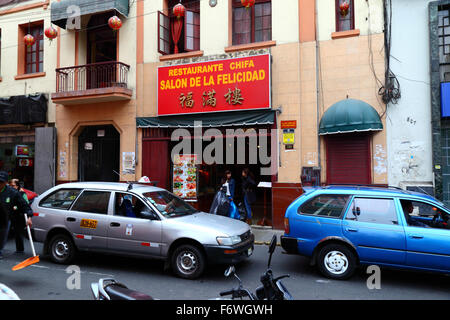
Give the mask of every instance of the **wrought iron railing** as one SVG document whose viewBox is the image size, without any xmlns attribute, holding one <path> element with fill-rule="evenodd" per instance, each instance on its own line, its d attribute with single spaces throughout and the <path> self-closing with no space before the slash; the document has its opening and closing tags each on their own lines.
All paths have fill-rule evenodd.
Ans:
<svg viewBox="0 0 450 320">
<path fill-rule="evenodd" d="M 103 62 L 84 65 L 60 68 L 56 69 L 57 83 L 56 92 L 61 92 L 82 91 L 92 89 L 118 87 L 127 88 L 128 84 L 128 73 L 130 66 L 123 63 L 114 61 L 115 62 Z"/>
</svg>

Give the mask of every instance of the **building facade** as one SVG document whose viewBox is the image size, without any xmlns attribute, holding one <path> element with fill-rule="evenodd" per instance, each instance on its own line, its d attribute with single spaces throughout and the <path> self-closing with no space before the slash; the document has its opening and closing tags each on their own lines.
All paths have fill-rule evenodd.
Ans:
<svg viewBox="0 0 450 320">
<path fill-rule="evenodd" d="M 171 158 L 179 140 L 174 141 L 174 132 L 184 128 L 190 142 L 190 151 L 196 155 L 208 153 L 213 141 L 210 129 L 236 144 L 240 142 L 237 136 L 230 137 L 237 129 L 244 133 L 251 131 L 257 141 L 267 139 L 269 165 L 260 158 L 224 163 L 197 161 L 195 193 L 190 193 L 194 205 L 203 210 L 208 210 L 224 172 L 229 169 L 239 185 L 242 169 L 248 167 L 262 184 L 254 207 L 258 213 L 254 223 L 270 221 L 274 227 L 282 228 L 284 212 L 288 204 L 301 193 L 301 185 L 315 185 L 333 183 L 387 184 L 387 149 L 384 112 L 386 108 L 378 94 L 380 85 L 376 78 L 384 79 L 385 69 L 383 45 L 384 39 L 383 1 L 351 2 L 348 12 L 340 12 L 340 1 L 257 1 L 253 9 L 242 8 L 239 1 L 204 2 L 186 1 L 186 21 L 192 21 L 197 33 L 189 34 L 189 25 L 179 37 L 172 31 L 178 20 L 170 15 L 176 1 L 157 1 L 150 3 L 145 2 L 138 16 L 144 16 L 142 35 L 138 32 L 138 39 L 143 39 L 142 62 L 138 60 L 138 75 L 137 102 L 138 153 L 136 171 L 185 197 L 189 191 L 183 184 L 182 170 Z M 190 76 L 184 77 L 190 68 L 206 67 L 216 63 L 227 66 L 254 59 L 269 56 L 271 61 L 265 65 L 270 71 L 270 100 L 255 111 L 256 100 L 245 96 L 246 84 L 239 80 L 230 82 L 230 89 L 239 89 L 244 101 L 238 110 L 220 109 L 219 101 L 224 95 L 217 83 L 201 82 L 197 86 Z M 202 96 L 215 90 L 218 107 L 206 106 Z M 247 154 L 251 152 L 251 137 L 249 142 L 242 150 Z M 189 97 L 199 109 L 185 106 Z M 178 76 L 179 83 L 170 82 L 170 74 Z M 196 130 L 195 120 L 202 121 L 203 127 Z M 270 174 L 260 174 L 261 167 L 266 167 Z M 263 91 L 267 88 L 255 82 L 254 86 Z M 195 154 L 197 140 L 204 141 Z M 171 95 L 173 103 L 165 103 L 167 97 Z M 217 74 L 205 72 L 208 78 Z M 339 117 L 352 120 L 342 122 Z M 252 71 L 251 66 L 242 69 Z M 156 27 L 160 32 L 151 32 Z"/>
<path fill-rule="evenodd" d="M 54 184 L 56 179 L 54 174 L 55 170 L 54 144 L 55 134 L 55 105 L 51 102 L 50 95 L 55 86 L 54 70 L 56 66 L 56 54 L 55 45 L 44 39 L 44 29 L 50 25 L 50 18 L 49 1 L 35 1 L 19 2 L 18 1 L 0 1 L 0 45 L 1 49 L 0 64 L 0 169 L 8 172 L 11 178 L 17 178 L 24 182 L 24 187 L 42 192 Z M 36 40 L 32 46 L 25 46 L 23 38 L 27 34 L 32 34 Z"/>
<path fill-rule="evenodd" d="M 45 82 L 34 78 L 33 90 L 48 92 L 49 117 L 55 124 L 57 134 L 55 182 L 98 180 L 109 181 L 136 181 L 145 176 L 158 185 L 176 193 L 201 210 L 207 211 L 226 171 L 230 170 L 237 183 L 235 203 L 242 201 L 241 175 L 244 169 L 250 169 L 257 183 L 256 201 L 253 205 L 253 222 L 282 229 L 285 209 L 302 191 L 302 186 L 336 183 L 388 184 L 386 127 L 386 107 L 378 93 L 385 76 L 383 1 L 305 0 L 257 0 L 252 8 L 244 8 L 240 0 L 213 1 L 183 0 L 184 16 L 177 19 L 173 11 L 179 0 L 137 1 L 114 0 L 108 1 L 62 0 L 49 3 L 36 9 L 44 12 L 44 27 L 53 25 L 59 36 L 52 41 L 44 39 L 44 60 Z M 120 18 L 123 27 L 114 32 L 107 24 L 112 15 Z M 5 65 L 2 60 L 2 86 L 6 81 Z M 15 45 L 23 39 L 13 36 L 9 41 Z M 10 22 L 18 31 L 22 22 Z M 36 2 L 24 1 L 22 6 Z M 14 81 L 13 88 L 21 89 Z M 0 25 L 4 36 L 2 17 Z M 39 88 L 46 82 L 45 90 Z"/>
<path fill-rule="evenodd" d="M 429 60 L 430 54 L 428 22 L 428 1 L 410 1 L 394 0 L 387 2 L 388 25 L 391 35 L 388 39 L 387 45 L 390 50 L 390 56 L 388 62 L 392 77 L 392 85 L 394 89 L 399 91 L 399 97 L 390 101 L 387 105 L 387 121 L 389 172 L 389 185 L 434 194 L 433 155 L 430 78 L 430 67 Z M 414 41 L 405 36 L 405 28 L 414 37 Z"/>
</svg>

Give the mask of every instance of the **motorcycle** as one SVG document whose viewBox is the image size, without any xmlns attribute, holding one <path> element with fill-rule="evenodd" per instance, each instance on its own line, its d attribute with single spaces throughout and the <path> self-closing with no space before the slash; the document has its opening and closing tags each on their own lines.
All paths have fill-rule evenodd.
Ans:
<svg viewBox="0 0 450 320">
<path fill-rule="evenodd" d="M 241 279 L 237 276 L 234 266 L 230 266 L 225 272 L 226 277 L 234 276 L 239 281 L 239 286 L 230 290 L 224 291 L 220 293 L 220 297 L 231 296 L 232 300 L 240 298 L 248 298 L 251 300 L 293 300 L 291 295 L 280 279 L 289 277 L 289 274 L 274 278 L 271 266 L 271 259 L 276 247 L 277 237 L 274 235 L 269 246 L 269 258 L 267 270 L 260 278 L 262 285 L 256 289 L 254 294 L 249 290 L 243 287 Z M 91 290 L 95 300 L 156 300 L 148 295 L 131 289 L 111 278 L 101 278 L 98 283 L 91 283 Z"/>
<path fill-rule="evenodd" d="M 118 282 L 111 278 L 101 278 L 98 283 L 91 283 L 91 290 L 95 300 L 154 300 L 152 297 L 146 294 L 130 289 L 123 284 Z"/>
<path fill-rule="evenodd" d="M 239 284 L 237 288 L 221 292 L 220 293 L 220 297 L 231 296 L 231 300 L 237 299 L 248 298 L 251 300 L 293 300 L 293 298 L 287 289 L 281 281 L 281 279 L 289 277 L 289 275 L 283 275 L 274 279 L 272 268 L 271 270 L 271 261 L 273 253 L 276 249 L 277 238 L 274 234 L 269 246 L 269 258 L 267 270 L 260 278 L 262 285 L 256 289 L 254 294 L 247 289 L 243 287 L 241 279 L 236 274 L 234 266 L 230 266 L 225 272 L 226 277 L 234 276 L 238 280 Z"/>
</svg>

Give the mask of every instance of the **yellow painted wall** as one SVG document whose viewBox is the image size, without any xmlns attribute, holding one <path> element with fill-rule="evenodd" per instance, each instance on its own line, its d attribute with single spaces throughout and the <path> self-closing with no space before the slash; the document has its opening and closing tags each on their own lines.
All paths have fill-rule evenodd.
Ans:
<svg viewBox="0 0 450 320">
<path fill-rule="evenodd" d="M 24 95 L 38 93 L 43 93 L 50 94 L 56 86 L 56 78 L 54 72 L 56 65 L 56 41 L 50 42 L 44 35 L 44 57 L 43 70 L 47 76 L 30 79 L 15 80 L 14 78 L 17 74 L 18 64 L 18 26 L 30 22 L 44 20 L 44 29 L 50 26 L 50 8 L 39 7 L 32 9 L 8 14 L 0 15 L 0 27 L 2 35 L 1 47 L 0 74 L 2 80 L 0 83 L 0 97 L 8 97 L 18 95 Z M 42 1 L 29 1 L 6 6 L 0 7 L 0 12 L 6 10 L 36 3 L 42 3 Z M 48 107 L 48 123 L 55 123 L 55 105 L 49 100 Z"/>
<path fill-rule="evenodd" d="M 371 105 L 382 116 L 385 108 L 378 93 L 380 85 L 376 80 L 374 75 L 384 83 L 384 52 L 383 48 L 384 34 L 370 35 L 370 48 L 368 36 L 361 36 L 341 39 L 320 41 L 320 74 L 319 115 L 321 116 L 330 106 L 339 101 L 348 98 L 361 100 Z M 385 130 L 373 134 L 372 143 L 372 183 L 387 184 L 386 141 Z M 322 181 L 325 181 L 326 173 L 326 157 L 324 139 L 321 139 Z M 385 129 L 385 116 L 382 120 Z"/>
</svg>

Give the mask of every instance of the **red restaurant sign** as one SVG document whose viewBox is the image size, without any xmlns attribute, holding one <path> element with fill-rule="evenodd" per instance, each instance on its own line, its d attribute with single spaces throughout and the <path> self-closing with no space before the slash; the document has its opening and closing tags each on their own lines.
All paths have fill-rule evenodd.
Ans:
<svg viewBox="0 0 450 320">
<path fill-rule="evenodd" d="M 180 65 L 159 67 L 158 72 L 158 116 L 167 115 L 186 114 L 222 111 L 265 109 L 271 107 L 270 84 L 270 54 L 255 56 Z"/>
</svg>

